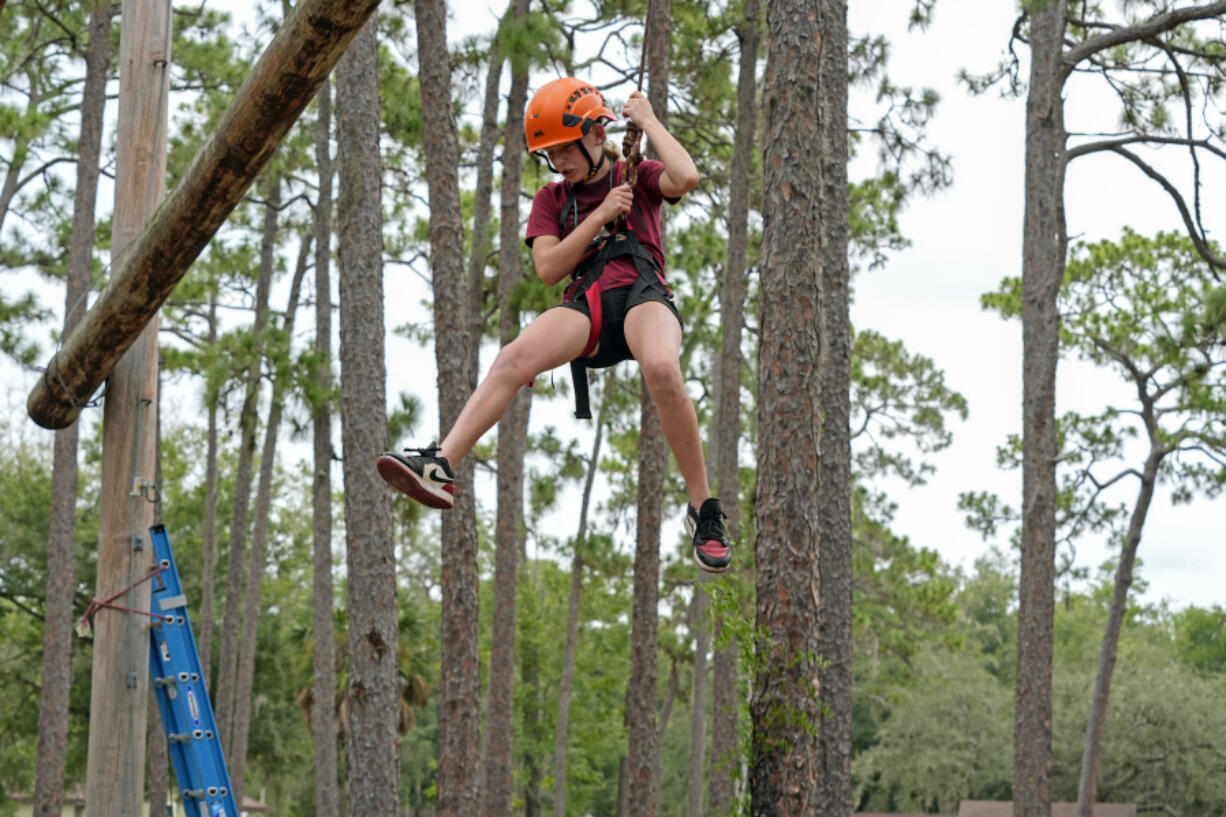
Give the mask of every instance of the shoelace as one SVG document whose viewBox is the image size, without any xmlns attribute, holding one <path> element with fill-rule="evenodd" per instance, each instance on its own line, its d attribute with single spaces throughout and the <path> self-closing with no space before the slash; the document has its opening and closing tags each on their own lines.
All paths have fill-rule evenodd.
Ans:
<svg viewBox="0 0 1226 817">
<path fill-rule="evenodd" d="M 428 446 L 421 448 L 404 448 L 404 452 L 415 453 L 420 456 L 428 458 L 436 458 L 440 449 L 436 442 L 432 442 Z"/>
<path fill-rule="evenodd" d="M 712 512 L 699 512 L 696 528 L 696 539 L 702 543 L 712 540 L 723 542 L 725 538 L 723 520 L 727 518 L 726 514 L 721 511 Z"/>
</svg>

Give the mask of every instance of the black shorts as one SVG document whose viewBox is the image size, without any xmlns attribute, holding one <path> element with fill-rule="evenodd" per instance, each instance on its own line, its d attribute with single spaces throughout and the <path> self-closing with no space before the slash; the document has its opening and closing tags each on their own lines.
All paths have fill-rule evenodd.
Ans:
<svg viewBox="0 0 1226 817">
<path fill-rule="evenodd" d="M 652 301 L 663 303 L 672 311 L 679 324 L 684 326 L 671 294 L 661 282 L 657 280 L 640 277 L 635 283 L 602 291 L 601 295 L 602 315 L 602 325 L 597 351 L 592 355 L 581 360 L 589 368 L 605 368 L 633 358 L 624 336 L 624 319 L 629 310 L 640 304 Z M 569 308 L 591 318 L 586 298 L 581 296 L 573 300 L 567 301 L 553 308 Z"/>
</svg>

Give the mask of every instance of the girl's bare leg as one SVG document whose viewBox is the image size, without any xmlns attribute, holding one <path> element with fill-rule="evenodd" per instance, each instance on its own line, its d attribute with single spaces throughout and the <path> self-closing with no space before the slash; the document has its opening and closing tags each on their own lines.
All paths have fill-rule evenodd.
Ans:
<svg viewBox="0 0 1226 817">
<path fill-rule="evenodd" d="M 686 389 L 680 367 L 681 328 L 675 315 L 662 303 L 649 301 L 635 306 L 627 313 L 624 326 L 627 343 L 639 364 L 648 388 L 657 407 L 664 435 L 676 460 L 687 486 L 690 504 L 697 510 L 711 496 L 695 409 Z"/>
<path fill-rule="evenodd" d="M 469 453 L 480 437 L 502 417 L 519 389 L 541 373 L 573 360 L 581 353 L 588 339 L 591 321 L 584 315 L 569 308 L 552 308 L 541 314 L 512 342 L 500 350 L 489 372 L 470 397 L 440 447 L 440 453 L 454 466 Z"/>
</svg>

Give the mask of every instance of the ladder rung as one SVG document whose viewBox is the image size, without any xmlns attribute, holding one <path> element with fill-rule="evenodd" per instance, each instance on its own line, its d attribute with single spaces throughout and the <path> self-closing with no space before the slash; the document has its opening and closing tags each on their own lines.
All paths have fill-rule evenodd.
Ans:
<svg viewBox="0 0 1226 817">
<path fill-rule="evenodd" d="M 187 601 L 164 526 L 158 525 L 150 529 L 155 556 L 163 570 L 150 596 L 150 614 L 173 614 L 173 621 L 151 630 L 150 651 L 150 669 L 171 759 L 187 813 L 237 817 L 237 812 L 212 710 L 202 678 L 202 665 L 188 619 Z"/>
</svg>

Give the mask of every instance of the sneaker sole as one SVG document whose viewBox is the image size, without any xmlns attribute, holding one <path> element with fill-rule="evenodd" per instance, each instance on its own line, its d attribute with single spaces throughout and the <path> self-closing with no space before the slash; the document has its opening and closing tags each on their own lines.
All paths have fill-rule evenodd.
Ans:
<svg viewBox="0 0 1226 817">
<path fill-rule="evenodd" d="M 378 472 L 385 482 L 398 491 L 429 507 L 443 510 L 453 508 L 454 498 L 450 493 L 437 490 L 428 485 L 413 471 L 393 456 L 380 456 L 377 461 Z"/>
<path fill-rule="evenodd" d="M 706 564 L 699 558 L 697 548 L 692 551 L 694 561 L 701 570 L 710 573 L 722 573 L 727 571 L 731 564 L 731 562 L 723 566 L 711 566 Z"/>
</svg>

